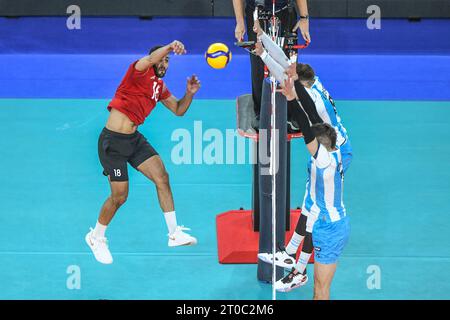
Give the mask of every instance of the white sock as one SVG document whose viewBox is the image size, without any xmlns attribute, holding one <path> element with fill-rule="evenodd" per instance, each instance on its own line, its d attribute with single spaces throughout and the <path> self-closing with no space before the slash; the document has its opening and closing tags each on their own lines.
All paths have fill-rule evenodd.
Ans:
<svg viewBox="0 0 450 320">
<path fill-rule="evenodd" d="M 105 237 L 105 234 L 107 226 L 105 225 L 103 225 L 97 221 L 96 225 L 93 232 L 95 237 Z"/>
<path fill-rule="evenodd" d="M 175 211 L 170 211 L 172 212 L 165 212 L 164 215 L 166 222 L 168 228 L 169 234 L 173 234 L 175 232 L 177 225 L 176 215 Z"/>
<path fill-rule="evenodd" d="M 311 254 L 312 253 L 306 253 L 302 251 L 300 254 L 299 259 L 297 263 L 295 268 L 301 273 L 303 273 L 305 270 L 310 258 Z"/>
<path fill-rule="evenodd" d="M 302 236 L 299 234 L 295 232 L 294 232 L 287 247 L 286 248 L 286 252 L 290 255 L 294 254 L 297 252 L 298 248 L 303 240 L 304 236 Z"/>
</svg>

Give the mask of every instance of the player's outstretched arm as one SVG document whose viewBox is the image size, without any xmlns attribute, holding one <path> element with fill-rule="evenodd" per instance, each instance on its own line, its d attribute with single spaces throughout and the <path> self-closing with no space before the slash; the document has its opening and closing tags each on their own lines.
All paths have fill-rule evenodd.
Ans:
<svg viewBox="0 0 450 320">
<path fill-rule="evenodd" d="M 305 88 L 300 82 L 299 80 L 298 80 L 294 82 L 295 91 L 298 98 L 304 110 L 308 116 L 312 124 L 322 123 L 324 122 L 323 120 L 318 113 L 317 110 L 316 106 L 310 95 L 308 93 Z"/>
<path fill-rule="evenodd" d="M 283 83 L 287 79 L 287 75 L 285 74 L 284 69 L 280 64 L 271 57 L 270 53 L 267 52 L 262 46 L 261 42 L 257 42 L 255 45 L 255 49 L 254 51 L 256 55 L 258 55 L 267 66 L 270 72 L 275 78 L 278 82 Z"/>
<path fill-rule="evenodd" d="M 156 64 L 164 58 L 164 57 L 172 52 L 175 54 L 185 54 L 186 52 L 183 43 L 175 39 L 174 41 L 156 50 L 149 55 L 142 58 L 137 62 L 135 66 L 136 70 L 141 71 L 145 71 L 150 67 Z"/>
<path fill-rule="evenodd" d="M 254 22 L 253 31 L 257 34 L 257 38 L 264 46 L 264 47 L 275 61 L 285 69 L 289 67 L 291 63 L 290 63 L 289 59 L 281 48 L 263 31 L 261 27 L 257 16 L 257 12 L 255 10 L 254 18 Z"/>
<path fill-rule="evenodd" d="M 305 143 L 309 152 L 312 156 L 316 155 L 319 145 L 319 144 L 311 128 L 310 122 L 307 115 L 303 109 L 299 104 L 296 99 L 296 95 L 294 85 L 292 79 L 287 79 L 282 87 L 279 91 L 286 96 L 289 109 L 290 108 L 294 108 L 298 110 L 298 114 L 296 118 L 298 121 L 299 126 L 304 138 Z"/>
<path fill-rule="evenodd" d="M 191 105 L 193 98 L 196 93 L 200 88 L 201 84 L 199 80 L 196 75 L 191 75 L 193 76 L 187 78 L 187 82 L 186 91 L 185 95 L 179 101 L 176 97 L 172 95 L 168 98 L 161 101 L 164 105 L 176 115 L 179 116 L 183 116 Z"/>
<path fill-rule="evenodd" d="M 312 124 L 323 123 L 323 119 L 319 115 L 315 104 L 311 97 L 299 80 L 294 81 L 295 91 L 298 100 L 302 106 Z M 293 78 L 297 73 L 296 69 L 297 65 L 296 63 L 292 63 L 285 71 L 290 78 Z M 292 109 L 295 110 L 297 109 Z"/>
</svg>

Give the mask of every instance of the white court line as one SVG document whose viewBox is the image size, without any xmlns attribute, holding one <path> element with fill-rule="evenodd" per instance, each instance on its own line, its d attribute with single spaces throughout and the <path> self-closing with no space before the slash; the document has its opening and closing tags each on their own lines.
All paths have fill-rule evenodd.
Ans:
<svg viewBox="0 0 450 320">
<path fill-rule="evenodd" d="M 344 255 L 340 257 L 343 259 L 381 259 L 404 260 L 415 260 L 419 259 L 424 260 L 450 260 L 450 256 L 388 256 L 366 255 Z M 217 253 L 170 253 L 134 252 L 114 252 L 113 255 L 130 256 L 206 256 L 204 257 L 211 256 L 217 257 Z M 54 251 L 50 252 L 28 251 L 15 252 L 13 251 L 0 251 L 0 255 L 92 255 L 92 252 L 81 252 L 77 251 L 73 252 L 65 251 L 67 252 L 61 251 L 62 252 Z"/>
<path fill-rule="evenodd" d="M 113 255 L 132 256 L 217 256 L 217 253 L 162 253 L 140 252 L 114 252 Z M 92 255 L 92 252 L 34 252 L 30 251 L 28 252 L 0 251 L 0 255 Z"/>
</svg>

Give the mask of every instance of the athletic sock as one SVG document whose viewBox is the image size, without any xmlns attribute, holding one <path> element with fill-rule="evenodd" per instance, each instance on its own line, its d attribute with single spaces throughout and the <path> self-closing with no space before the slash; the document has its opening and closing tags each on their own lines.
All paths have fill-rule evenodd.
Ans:
<svg viewBox="0 0 450 320">
<path fill-rule="evenodd" d="M 304 274 L 305 271 L 311 255 L 311 253 L 306 253 L 302 251 L 299 257 L 299 259 L 295 267 L 301 274 Z"/>
<path fill-rule="evenodd" d="M 95 237 L 101 237 L 101 238 L 105 237 L 105 234 L 107 226 L 102 224 L 97 221 L 96 225 L 94 229 L 93 233 Z"/>
<path fill-rule="evenodd" d="M 164 215 L 166 223 L 168 228 L 169 234 L 173 234 L 175 232 L 177 225 L 176 215 L 175 211 L 170 211 L 172 212 L 165 212 Z"/>
<path fill-rule="evenodd" d="M 290 255 L 292 255 L 296 253 L 298 248 L 302 241 L 304 237 L 299 234 L 295 232 L 294 232 L 292 237 L 291 238 L 287 247 L 286 248 L 286 252 Z"/>
</svg>

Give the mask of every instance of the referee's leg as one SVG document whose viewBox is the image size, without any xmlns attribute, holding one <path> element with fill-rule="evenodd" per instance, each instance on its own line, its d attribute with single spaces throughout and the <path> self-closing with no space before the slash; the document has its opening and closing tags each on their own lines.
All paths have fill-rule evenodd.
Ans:
<svg viewBox="0 0 450 320">
<path fill-rule="evenodd" d="M 254 109 L 257 120 L 259 117 L 261 106 L 262 86 L 264 78 L 264 64 L 260 57 L 250 54 L 251 72 L 252 90 L 252 94 L 254 105 Z M 256 35 L 253 30 L 253 12 L 246 7 L 246 18 L 248 41 L 256 41 Z"/>
</svg>

